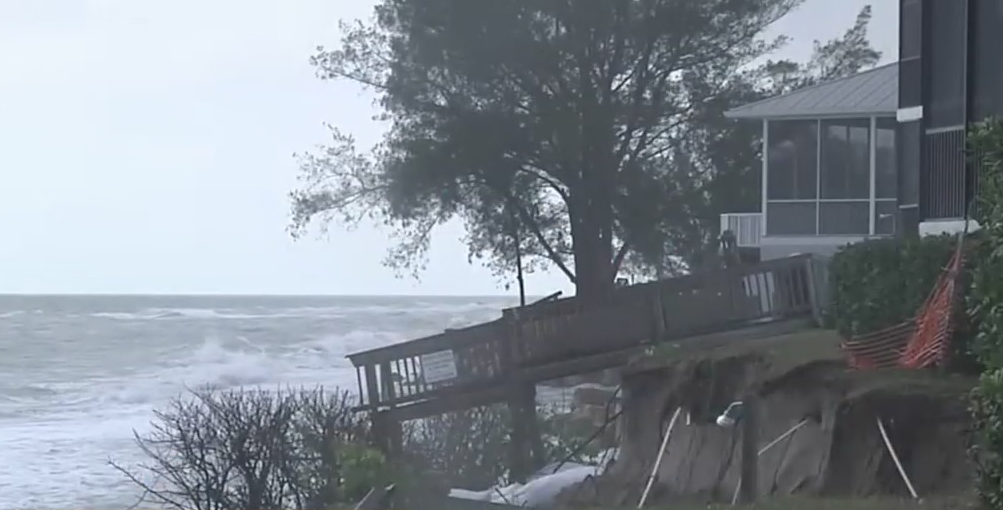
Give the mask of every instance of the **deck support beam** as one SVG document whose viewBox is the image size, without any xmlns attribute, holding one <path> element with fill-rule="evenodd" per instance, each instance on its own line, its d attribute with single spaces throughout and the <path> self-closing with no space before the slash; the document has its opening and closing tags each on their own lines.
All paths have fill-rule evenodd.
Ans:
<svg viewBox="0 0 1003 510">
<path fill-rule="evenodd" d="M 503 402 L 510 410 L 511 441 L 510 464 L 512 480 L 523 480 L 543 463 L 543 444 L 537 419 L 535 383 L 549 379 L 621 366 L 652 344 L 670 343 L 674 345 L 720 343 L 805 328 L 810 315 L 817 319 L 826 299 L 824 269 L 808 255 L 801 255 L 713 271 L 699 272 L 619 290 L 607 307 L 578 301 L 574 298 L 503 310 L 503 318 L 490 322 L 348 356 L 359 373 L 360 399 L 358 410 L 371 413 L 373 441 L 390 457 L 401 454 L 401 421 Z"/>
<path fill-rule="evenodd" d="M 530 475 L 540 467 L 544 458 L 543 445 L 537 417 L 536 398 L 536 385 L 524 383 L 514 383 L 512 387 L 508 403 L 510 418 L 510 481 L 514 482 L 525 483 Z"/>
<path fill-rule="evenodd" d="M 528 382 L 521 377 L 521 364 L 528 356 L 522 338 L 522 326 L 519 314 L 520 309 L 511 309 L 503 311 L 503 316 L 509 325 L 508 346 L 503 351 L 504 360 L 502 365 L 509 374 L 507 402 L 510 416 L 509 473 L 510 481 L 524 483 L 531 474 L 542 465 L 544 458 L 542 438 L 537 417 L 536 386 L 534 382 Z"/>
<path fill-rule="evenodd" d="M 402 429 L 400 421 L 394 412 L 395 405 L 391 404 L 387 409 L 380 409 L 374 405 L 371 417 L 372 423 L 372 433 L 379 448 L 388 459 L 398 456 L 402 449 Z M 384 399 L 388 402 L 392 402 L 395 398 L 395 390 L 389 362 L 379 363 L 379 376 L 381 391 L 376 392 L 380 400 Z M 380 401 L 375 399 L 374 404 Z M 371 399 L 373 393 L 369 393 Z"/>
</svg>

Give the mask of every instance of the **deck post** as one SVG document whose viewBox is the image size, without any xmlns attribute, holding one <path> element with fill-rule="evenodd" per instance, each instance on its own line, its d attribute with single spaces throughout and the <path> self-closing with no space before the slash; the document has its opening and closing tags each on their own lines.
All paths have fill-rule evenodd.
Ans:
<svg viewBox="0 0 1003 510">
<path fill-rule="evenodd" d="M 819 295 L 818 282 L 819 272 L 814 258 L 807 258 L 804 263 L 807 276 L 808 295 L 813 317 L 817 325 L 821 326 L 823 322 L 823 305 Z"/>
<path fill-rule="evenodd" d="M 534 385 L 517 383 L 512 385 L 509 401 L 509 408 L 511 420 L 510 461 L 510 481 L 514 482 L 525 483 L 542 459 L 542 446 L 536 414 L 535 389 Z"/>
<path fill-rule="evenodd" d="M 510 417 L 510 445 L 509 458 L 510 481 L 524 483 L 543 460 L 543 446 L 537 418 L 536 399 L 536 389 L 535 384 L 521 380 L 519 365 L 525 354 L 522 349 L 521 326 L 518 310 L 508 309 L 503 312 L 509 325 L 508 348 L 503 351 L 505 356 L 506 377 L 508 381 L 508 405 Z"/>
<path fill-rule="evenodd" d="M 395 456 L 400 453 L 402 442 L 402 431 L 400 422 L 393 412 L 394 408 L 395 390 L 389 361 L 380 362 L 379 368 L 381 384 L 383 392 L 382 396 L 388 404 L 388 409 L 377 412 L 374 417 L 378 419 L 383 439 L 381 446 L 388 458 Z"/>
<path fill-rule="evenodd" d="M 756 395 L 748 395 L 743 401 L 743 415 L 740 420 L 741 428 L 741 439 L 740 494 L 741 502 L 745 504 L 755 503 L 758 499 L 759 484 L 758 480 L 759 448 L 758 430 L 759 426 L 759 403 Z"/>
<path fill-rule="evenodd" d="M 371 433 L 375 444 L 385 454 L 389 454 L 389 435 L 384 414 L 380 410 L 381 396 L 380 389 L 376 372 L 377 366 L 371 363 L 367 363 L 364 367 L 366 386 L 366 398 L 365 403 L 369 410 L 371 425 Z"/>
</svg>

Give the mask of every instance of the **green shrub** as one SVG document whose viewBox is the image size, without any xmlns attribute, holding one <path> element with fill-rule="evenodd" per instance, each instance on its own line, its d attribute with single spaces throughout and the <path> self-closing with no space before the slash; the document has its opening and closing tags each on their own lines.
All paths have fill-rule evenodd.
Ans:
<svg viewBox="0 0 1003 510">
<path fill-rule="evenodd" d="M 972 393 L 972 414 L 976 429 L 976 435 L 971 450 L 978 472 L 978 492 L 985 506 L 994 510 L 1003 509 L 1003 444 L 1003 368 L 985 371 L 980 378 L 980 383 Z"/>
<path fill-rule="evenodd" d="M 957 238 L 952 235 L 879 239 L 852 244 L 843 248 L 833 257 L 830 267 L 830 308 L 827 315 L 830 325 L 845 336 L 861 334 L 895 324 L 914 316 L 932 290 L 938 277 L 956 248 Z"/>
<path fill-rule="evenodd" d="M 448 478 L 453 487 L 475 490 L 482 490 L 496 483 L 508 481 L 509 435 L 509 412 L 507 406 L 499 404 L 439 415 L 406 423 L 404 429 L 404 452 L 413 462 L 427 469 L 441 473 Z M 585 445 L 586 440 L 594 431 L 572 426 L 567 415 L 554 407 L 537 407 L 539 430 L 543 444 L 543 463 L 558 462 L 566 459 L 577 462 L 585 462 L 599 451 L 595 442 Z"/>
<path fill-rule="evenodd" d="M 976 211 L 976 218 L 981 226 L 984 245 L 979 251 L 979 263 L 975 271 L 968 309 L 976 319 L 977 333 L 973 349 L 979 360 L 985 367 L 979 386 L 972 394 L 972 410 L 976 435 L 972 450 L 978 469 L 978 491 L 983 504 L 992 510 L 1003 510 L 1003 121 L 990 120 L 972 130 L 970 140 L 972 152 L 977 155 L 981 164 L 981 184 Z"/>
</svg>

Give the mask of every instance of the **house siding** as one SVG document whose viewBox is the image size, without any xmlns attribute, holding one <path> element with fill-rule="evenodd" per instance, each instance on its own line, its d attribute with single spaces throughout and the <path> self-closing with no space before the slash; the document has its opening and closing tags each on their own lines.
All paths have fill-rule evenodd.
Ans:
<svg viewBox="0 0 1003 510">
<path fill-rule="evenodd" d="M 966 162 L 966 125 L 993 115 L 1003 115 L 1003 58 L 997 50 L 1003 46 L 1003 0 L 900 0 L 900 35 L 899 124 L 897 132 L 899 157 L 899 232 L 916 233 L 921 222 L 963 218 L 978 186 L 977 169 Z"/>
<path fill-rule="evenodd" d="M 865 240 L 869 236 L 791 236 L 789 237 L 764 237 L 761 242 L 760 249 L 760 259 L 765 261 L 788 257 L 792 255 L 808 253 L 830 258 L 842 247 Z"/>
</svg>

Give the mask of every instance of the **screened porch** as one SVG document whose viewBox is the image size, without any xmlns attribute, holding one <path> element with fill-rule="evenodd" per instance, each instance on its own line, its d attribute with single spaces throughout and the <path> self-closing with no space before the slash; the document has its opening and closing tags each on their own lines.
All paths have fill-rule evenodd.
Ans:
<svg viewBox="0 0 1003 510">
<path fill-rule="evenodd" d="M 741 107 L 728 112 L 730 118 L 761 122 L 764 147 L 762 155 L 761 184 L 762 197 L 760 211 L 738 211 L 722 215 L 720 228 L 732 230 L 741 245 L 748 247 L 756 244 L 766 252 L 773 245 L 772 253 L 763 253 L 763 259 L 798 252 L 830 253 L 840 246 L 869 237 L 895 235 L 898 191 L 896 152 L 897 65 L 891 65 Z"/>
<path fill-rule="evenodd" d="M 763 120 L 765 194 L 764 199 L 763 224 L 765 236 L 859 236 L 894 235 L 895 224 L 897 177 L 894 117 L 872 117 L 866 118 L 783 120 Z"/>
</svg>

